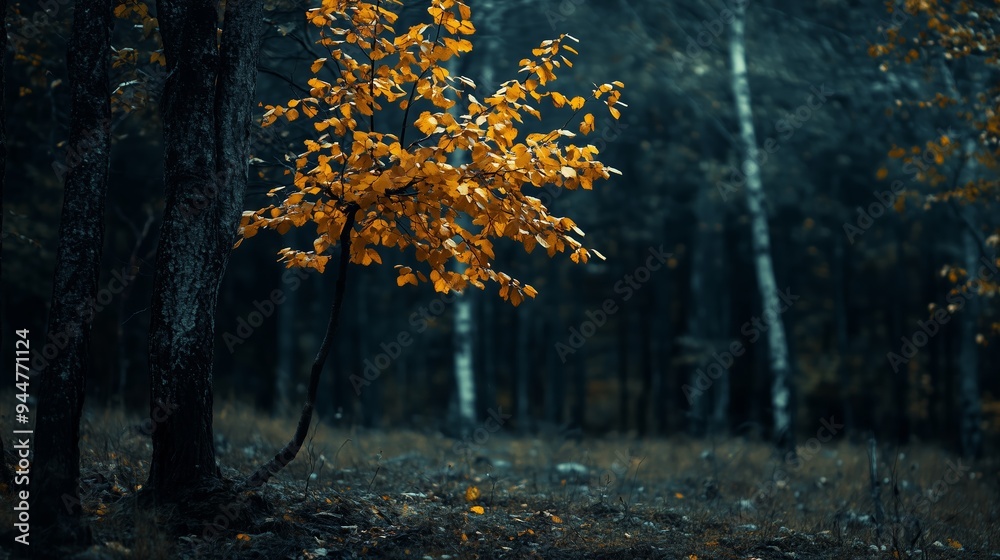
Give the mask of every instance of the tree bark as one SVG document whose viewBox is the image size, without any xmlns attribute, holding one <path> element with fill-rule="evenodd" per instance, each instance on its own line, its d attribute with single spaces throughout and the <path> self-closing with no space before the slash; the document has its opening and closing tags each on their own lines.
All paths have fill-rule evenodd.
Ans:
<svg viewBox="0 0 1000 560">
<path fill-rule="evenodd" d="M 212 362 L 218 292 L 236 236 L 247 180 L 253 93 L 255 87 L 263 8 L 259 0 L 226 3 L 220 47 L 217 43 L 218 4 L 211 0 L 158 0 L 158 16 L 169 73 L 161 101 L 164 135 L 166 204 L 156 262 L 149 336 L 151 377 L 150 410 L 157 429 L 153 432 L 153 451 L 147 488 L 161 501 L 180 501 L 196 492 L 217 488 L 221 480 L 215 457 L 212 423 Z"/>
<path fill-rule="evenodd" d="M 785 329 L 780 313 L 780 305 L 771 254 L 769 227 L 765 205 L 766 201 L 759 164 L 759 155 L 754 127 L 745 49 L 745 31 L 746 9 L 745 4 L 737 3 L 734 10 L 735 17 L 732 24 L 729 46 L 732 76 L 732 85 L 740 128 L 746 178 L 746 197 L 751 223 L 751 239 L 754 252 L 754 260 L 764 316 L 770 325 L 767 332 L 772 380 L 771 389 L 771 401 L 773 416 L 773 438 L 778 448 L 784 450 L 794 450 L 794 437 L 790 410 L 791 392 L 791 370 Z"/>
<path fill-rule="evenodd" d="M 32 520 L 43 534 L 60 541 L 65 538 L 78 544 L 90 541 L 89 530 L 78 525 L 81 511 L 79 495 L 80 461 L 79 438 L 85 383 L 90 374 L 89 350 L 91 329 L 97 296 L 104 231 L 104 213 L 111 149 L 109 71 L 113 20 L 111 3 L 103 0 L 81 0 L 75 7 L 71 40 L 67 56 L 72 95 L 69 145 L 77 148 L 82 160 L 66 172 L 52 300 L 47 332 L 50 339 L 64 341 L 59 352 L 41 372 L 31 494 L 33 501 Z"/>
</svg>

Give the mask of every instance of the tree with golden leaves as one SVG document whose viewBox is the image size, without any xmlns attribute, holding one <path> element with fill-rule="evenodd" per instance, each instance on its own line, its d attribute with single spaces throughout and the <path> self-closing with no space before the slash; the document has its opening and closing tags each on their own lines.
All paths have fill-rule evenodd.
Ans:
<svg viewBox="0 0 1000 560">
<path fill-rule="evenodd" d="M 329 327 L 312 368 L 308 397 L 295 435 L 286 447 L 247 481 L 250 487 L 262 484 L 295 457 L 309 428 L 321 370 L 336 331 L 348 265 L 383 264 L 383 248 L 413 255 L 420 267 L 396 265 L 398 286 L 428 282 L 440 293 L 497 283 L 500 296 L 515 306 L 537 294 L 533 287 L 494 267 L 494 244 L 499 238 L 518 242 L 529 252 L 540 246 L 549 256 L 568 251 L 573 262 L 584 262 L 601 253 L 584 247 L 578 238 L 584 235 L 571 218 L 552 215 L 532 190 L 548 186 L 588 190 L 617 171 L 595 159 L 597 148 L 572 140 L 595 131 L 595 116 L 584 108 L 595 102 L 618 119 L 622 84 L 617 81 L 596 86 L 589 98 L 565 95 L 552 87 L 559 69 L 572 67 L 573 37 L 566 35 L 545 41 L 520 63 L 519 78 L 503 82 L 496 91 L 479 92 L 471 79 L 449 73 L 448 61 L 472 50 L 471 36 L 476 32 L 469 6 L 455 0 L 434 0 L 427 11 L 431 22 L 396 31 L 398 1 L 368 2 L 333 0 L 307 12 L 307 20 L 321 32 L 317 44 L 329 55 L 312 63 L 309 96 L 266 108 L 263 125 L 309 118 L 318 137 L 307 140 L 288 171 L 291 184 L 271 190 L 275 203 L 242 216 L 242 238 L 251 238 L 264 228 L 283 234 L 295 227 L 315 227 L 316 236 L 311 249 L 285 248 L 279 254 L 288 267 L 308 267 L 323 272 L 332 257 L 331 249 L 340 246 L 335 294 Z M 533 131 L 526 117 L 541 122 L 543 106 L 566 112 L 565 126 L 556 129 Z M 398 126 L 389 131 L 377 125 L 398 117 Z M 460 160 L 450 157 L 456 152 L 466 153 Z"/>
<path fill-rule="evenodd" d="M 940 273 L 955 283 L 943 311 L 932 306 L 931 314 L 962 312 L 958 366 L 959 390 L 959 443 L 962 454 L 974 458 L 982 455 L 982 408 L 980 397 L 978 345 L 988 342 L 980 318 L 986 314 L 987 300 L 1000 293 L 997 248 L 1000 243 L 1000 88 L 996 85 L 1000 62 L 1000 3 L 966 0 L 951 2 L 930 2 L 923 0 L 907 0 L 899 4 L 887 3 L 893 22 L 884 32 L 884 43 L 869 46 L 870 56 L 885 58 L 880 67 L 884 72 L 895 71 L 906 65 L 924 64 L 925 74 L 935 81 L 935 91 L 925 98 L 906 100 L 906 109 L 929 111 L 948 120 L 949 126 L 925 133 L 926 139 L 922 145 L 891 147 L 887 157 L 901 161 L 903 171 L 931 188 L 923 203 L 927 207 L 936 203 L 948 204 L 963 231 L 958 246 L 959 262 L 945 267 Z M 1000 321 L 986 327 L 995 334 L 1000 333 Z M 880 168 L 878 178 L 885 179 L 889 170 Z"/>
</svg>

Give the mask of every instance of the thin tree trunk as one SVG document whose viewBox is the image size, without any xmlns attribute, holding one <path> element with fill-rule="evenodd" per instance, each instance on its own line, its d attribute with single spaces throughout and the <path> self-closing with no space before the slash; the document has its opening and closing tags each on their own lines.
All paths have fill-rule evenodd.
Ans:
<svg viewBox="0 0 1000 560">
<path fill-rule="evenodd" d="M 111 3 L 103 0 L 80 0 L 75 8 L 71 41 L 67 55 L 72 94 L 69 146 L 81 147 L 81 162 L 67 169 L 48 329 L 48 338 L 65 342 L 58 353 L 41 372 L 31 491 L 33 521 L 48 541 L 65 539 L 78 543 L 90 541 L 90 531 L 79 524 L 81 509 L 79 495 L 80 462 L 79 439 L 85 383 L 90 374 L 89 348 L 95 301 L 97 297 L 104 229 L 104 213 L 111 151 L 109 71 L 113 20 Z"/>
<path fill-rule="evenodd" d="M 710 389 L 705 380 L 708 376 L 705 372 L 706 361 L 711 354 L 708 350 L 713 342 L 711 334 L 713 327 L 712 322 L 716 320 L 710 309 L 718 295 L 710 285 L 714 279 L 710 266 L 712 246 L 710 242 L 711 214 L 711 205 L 706 188 L 699 188 L 695 195 L 695 230 L 692 244 L 690 278 L 690 302 L 693 307 L 688 314 L 688 332 L 693 360 L 689 361 L 688 373 L 689 377 L 688 385 L 689 389 L 685 391 L 689 401 L 689 421 L 688 430 L 691 436 L 700 437 L 706 435 L 707 427 L 708 403 L 706 394 Z"/>
<path fill-rule="evenodd" d="M 654 357 L 655 351 L 652 333 L 652 325 L 655 313 L 655 291 L 650 287 L 645 295 L 646 301 L 639 314 L 639 329 L 638 333 L 640 346 L 639 367 L 642 383 L 642 387 L 637 399 L 635 410 L 636 429 L 639 436 L 644 437 L 649 434 L 650 401 L 653 393 L 654 375 Z"/>
<path fill-rule="evenodd" d="M 262 486 L 273 476 L 279 472 L 293 460 L 302 446 L 310 428 L 323 367 L 332 347 L 338 328 L 346 282 L 346 276 L 350 260 L 351 236 L 354 227 L 356 215 L 359 209 L 356 205 L 351 204 L 345 209 L 346 222 L 339 238 L 340 254 L 334 296 L 328 324 L 321 346 L 312 365 L 306 401 L 303 407 L 296 430 L 291 440 L 267 463 L 259 468 L 241 484 L 242 489 L 250 489 Z"/>
<path fill-rule="evenodd" d="M 673 407 L 668 373 L 672 351 L 672 323 L 669 288 L 670 284 L 669 270 L 664 270 L 662 283 L 654 293 L 652 307 L 654 311 L 653 322 L 651 328 L 651 338 L 648 343 L 652 348 L 652 357 L 651 364 L 653 380 L 651 391 L 653 398 L 653 406 L 654 430 L 660 435 L 666 435 L 669 430 L 669 412 Z"/>
<path fill-rule="evenodd" d="M 517 358 L 516 371 L 516 417 L 518 429 L 522 434 L 530 431 L 530 396 L 529 381 L 531 369 L 531 357 L 530 353 L 532 334 L 532 314 L 533 306 L 525 305 L 517 309 L 516 324 L 517 328 L 516 351 Z"/>
<path fill-rule="evenodd" d="M 298 290 L 285 290 L 285 300 L 278 305 L 277 318 L 277 357 L 275 387 L 275 401 L 273 409 L 279 417 L 287 417 L 291 410 L 292 397 L 295 391 L 294 372 L 296 367 L 297 347 L 297 314 L 299 307 Z"/>
<path fill-rule="evenodd" d="M 974 294 L 967 301 L 962 311 L 961 326 L 961 340 L 958 358 L 960 431 L 961 452 L 966 458 L 975 459 L 982 456 L 983 436 L 981 427 L 982 417 L 978 373 L 979 367 L 977 335 L 980 303 L 978 294 Z M 972 233 L 966 229 L 962 235 L 963 254 L 965 267 L 972 279 L 980 267 L 978 244 Z"/>
<path fill-rule="evenodd" d="M 853 408 L 853 397 L 851 368 L 848 367 L 849 349 L 847 331 L 847 287 L 846 262 L 844 244 L 844 236 L 840 235 L 839 223 L 831 228 L 834 232 L 834 250 L 832 266 L 832 281 L 834 292 L 835 331 L 837 362 L 837 376 L 839 383 L 840 396 L 844 419 L 845 434 L 854 434 L 855 424 Z"/>
<path fill-rule="evenodd" d="M 158 0 L 157 8 L 169 73 L 160 106 L 164 129 L 166 203 L 156 263 L 149 335 L 151 378 L 150 413 L 157 422 L 147 487 L 158 501 L 180 501 L 219 487 L 221 482 L 215 456 L 212 425 L 212 365 L 218 292 L 236 236 L 247 180 L 253 93 L 255 87 L 262 18 L 261 0 L 226 3 L 220 47 L 217 38 L 218 4 L 210 0 Z"/>
<path fill-rule="evenodd" d="M 771 402 L 773 413 L 773 435 L 776 446 L 783 450 L 794 450 L 794 437 L 790 412 L 791 390 L 791 372 L 785 328 L 780 313 L 780 305 L 771 256 L 770 239 L 761 173 L 758 163 L 759 157 L 754 126 L 745 50 L 745 30 L 746 6 L 737 2 L 734 9 L 735 17 L 731 27 L 731 35 L 729 45 L 732 70 L 732 86 L 736 103 L 736 110 L 740 126 L 746 176 L 747 202 L 751 223 L 751 237 L 754 253 L 754 259 L 763 312 L 770 325 L 767 332 L 772 380 L 771 391 Z"/>
<path fill-rule="evenodd" d="M 909 275 L 905 267 L 904 254 L 903 226 L 902 221 L 898 216 L 891 216 L 895 246 L 896 260 L 892 275 L 892 284 L 897 293 L 892 297 L 891 324 L 893 331 L 892 341 L 900 340 L 904 335 L 904 327 L 905 313 L 903 301 L 908 291 L 907 280 Z M 899 445 L 905 445 L 909 443 L 910 436 L 908 367 L 894 368 L 892 380 L 892 389 L 894 405 L 894 432 L 891 437 Z"/>
<path fill-rule="evenodd" d="M 566 391 L 566 379 L 565 364 L 562 364 L 558 352 L 548 350 L 545 354 L 545 368 L 546 374 L 544 379 L 545 419 L 554 429 L 562 425 Z M 551 308 L 547 313 L 545 337 L 549 339 L 548 347 L 552 349 L 565 328 L 562 317 L 562 289 L 560 269 L 553 266 L 548 273 L 548 283 L 549 291 L 546 295 L 546 302 Z"/>
<path fill-rule="evenodd" d="M 585 347 L 581 347 L 573 356 L 571 360 L 574 375 L 573 378 L 573 410 L 572 419 L 573 427 L 583 433 L 586 422 L 586 396 L 587 380 L 586 369 L 587 361 L 585 355 Z M 577 314 L 577 319 L 574 323 L 579 325 L 583 317 L 582 314 Z"/>
<path fill-rule="evenodd" d="M 497 366 L 496 339 L 501 330 L 497 325 L 496 303 L 493 297 L 482 297 L 480 308 L 481 316 L 479 332 L 480 351 L 480 369 L 482 373 L 482 382 L 480 388 L 480 396 L 483 406 L 494 407 L 497 401 Z"/>
<path fill-rule="evenodd" d="M 618 428 L 621 433 L 626 433 L 629 429 L 629 389 L 628 385 L 630 360 L 629 355 L 630 347 L 629 343 L 630 335 L 629 329 L 630 317 L 629 307 L 623 306 L 618 314 L 617 335 L 617 355 L 618 363 L 617 367 L 618 389 L 618 414 L 619 424 Z"/>
</svg>

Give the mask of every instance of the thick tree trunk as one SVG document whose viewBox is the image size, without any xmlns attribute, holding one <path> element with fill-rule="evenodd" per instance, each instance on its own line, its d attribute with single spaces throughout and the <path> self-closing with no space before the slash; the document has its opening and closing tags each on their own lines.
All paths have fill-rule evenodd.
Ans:
<svg viewBox="0 0 1000 560">
<path fill-rule="evenodd" d="M 729 44 L 733 89 L 743 145 L 743 166 L 746 176 L 746 197 L 751 223 L 751 238 L 764 318 L 768 321 L 769 327 L 767 333 L 772 378 L 771 393 L 771 402 L 773 414 L 773 436 L 778 449 L 794 449 L 794 437 L 790 410 L 791 398 L 791 370 L 785 329 L 780 313 L 780 305 L 771 256 L 770 238 L 762 179 L 759 164 L 759 154 L 754 127 L 745 49 L 745 28 L 746 10 L 745 5 L 737 3 L 734 10 L 735 16 L 732 26 Z"/>
<path fill-rule="evenodd" d="M 91 327 L 95 312 L 93 304 L 97 297 L 104 229 L 104 212 L 111 149 L 109 71 L 111 49 L 112 7 L 110 2 L 102 0 L 81 0 L 75 7 L 72 36 L 67 57 L 72 94 L 69 145 L 78 148 L 82 160 L 66 172 L 52 302 L 48 325 L 48 338 L 65 342 L 58 353 L 41 372 L 31 494 L 33 501 L 32 520 L 44 535 L 51 529 L 68 529 L 70 534 L 57 530 L 49 534 L 57 540 L 67 537 L 74 541 L 89 540 L 89 532 L 77 526 L 81 512 L 78 487 L 80 475 L 79 426 L 84 398 L 84 386 L 90 370 L 89 351 Z"/>
<path fill-rule="evenodd" d="M 147 486 L 158 500 L 175 501 L 219 486 L 220 478 L 215 456 L 212 425 L 212 371 L 217 295 L 235 239 L 247 181 L 253 93 L 255 85 L 263 8 L 259 0 L 226 3 L 221 44 L 217 49 L 218 4 L 210 0 L 159 0 L 157 7 L 169 73 L 160 107 L 164 126 L 166 203 L 156 262 L 149 334 L 151 381 L 150 410 L 157 429 L 153 433 L 153 452 Z"/>
</svg>

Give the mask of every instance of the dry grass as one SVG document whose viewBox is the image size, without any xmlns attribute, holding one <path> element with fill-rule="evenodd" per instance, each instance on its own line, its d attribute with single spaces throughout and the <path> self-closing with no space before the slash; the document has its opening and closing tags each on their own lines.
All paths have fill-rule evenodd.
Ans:
<svg viewBox="0 0 1000 560">
<path fill-rule="evenodd" d="M 180 535 L 169 534 L 167 514 L 138 510 L 132 498 L 145 479 L 151 447 L 149 437 L 134 429 L 139 420 L 110 410 L 85 421 L 83 503 L 98 545 L 90 558 L 443 558 L 764 558 L 1000 558 L 1000 467 L 994 458 L 970 466 L 930 446 L 881 451 L 882 497 L 887 518 L 880 524 L 872 522 L 873 507 L 865 449 L 836 439 L 803 451 L 798 464 L 776 459 L 767 445 L 735 439 L 715 442 L 689 439 L 568 441 L 552 436 L 536 439 L 517 439 L 499 430 L 472 450 L 442 436 L 408 431 L 375 432 L 319 426 L 296 461 L 258 494 L 221 509 L 214 521 Z M 268 419 L 248 407 L 224 406 L 216 414 L 217 448 L 225 477 L 244 476 L 279 447 L 294 429 L 293 421 Z M 583 465 L 581 472 L 557 471 L 556 464 Z M 4 508 L 0 521 L 10 527 L 10 508 Z M 243 520 L 237 510 L 254 511 L 253 519 Z"/>
</svg>

